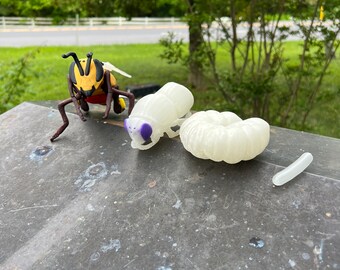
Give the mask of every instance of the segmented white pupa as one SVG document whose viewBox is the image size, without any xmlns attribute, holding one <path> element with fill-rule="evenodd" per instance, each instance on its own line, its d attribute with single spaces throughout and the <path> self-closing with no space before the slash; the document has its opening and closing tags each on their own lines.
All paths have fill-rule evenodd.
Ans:
<svg viewBox="0 0 340 270">
<path fill-rule="evenodd" d="M 243 120 L 235 114 L 231 112 L 219 112 L 212 110 L 197 112 L 183 122 L 180 131 L 180 135 L 181 141 L 185 149 L 190 152 L 195 156 L 202 159 L 210 159 L 217 162 L 222 161 L 231 164 L 237 163 L 243 160 L 248 160 L 252 159 L 264 151 L 269 142 L 270 134 L 270 128 L 268 123 L 262 119 L 258 118 L 251 118 Z"/>
<path fill-rule="evenodd" d="M 176 137 L 179 133 L 178 128 L 189 114 L 194 101 L 192 93 L 185 86 L 172 82 L 166 84 L 154 94 L 150 94 L 142 98 L 136 103 L 128 119 L 124 120 L 124 125 L 132 140 L 131 145 L 134 148 L 145 150 L 150 148 L 158 142 L 165 132 L 170 137 Z"/>
</svg>

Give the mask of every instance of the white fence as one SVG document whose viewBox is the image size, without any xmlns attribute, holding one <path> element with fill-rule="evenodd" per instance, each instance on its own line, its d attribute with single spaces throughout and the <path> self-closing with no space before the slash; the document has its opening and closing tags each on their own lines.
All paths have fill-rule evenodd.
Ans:
<svg viewBox="0 0 340 270">
<path fill-rule="evenodd" d="M 65 26 L 86 26 L 90 27 L 97 26 L 110 26 L 117 25 L 115 26 L 130 25 L 154 25 L 169 24 L 173 25 L 182 23 L 179 18 L 156 18 L 146 17 L 142 18 L 138 17 L 127 19 L 123 17 L 109 17 L 87 18 L 78 18 L 80 17 L 70 18 L 66 19 L 58 24 L 53 23 L 53 19 L 40 17 L 35 18 L 19 17 L 1 17 L 1 24 L 3 29 L 15 27 L 37 27 L 62 25 Z"/>
</svg>

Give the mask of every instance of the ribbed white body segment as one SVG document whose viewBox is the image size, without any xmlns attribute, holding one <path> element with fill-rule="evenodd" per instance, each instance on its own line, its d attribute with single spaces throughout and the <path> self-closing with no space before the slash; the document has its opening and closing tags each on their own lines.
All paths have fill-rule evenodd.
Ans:
<svg viewBox="0 0 340 270">
<path fill-rule="evenodd" d="M 125 120 L 125 127 L 129 134 L 132 140 L 131 145 L 133 148 L 137 148 L 141 150 L 145 150 L 151 148 L 166 132 L 169 137 L 177 136 L 179 131 L 173 131 L 171 128 L 175 126 L 180 126 L 184 119 L 180 119 L 189 113 L 194 101 L 192 93 L 184 86 L 170 81 L 154 94 L 150 94 L 140 99 L 134 107 L 128 119 Z M 145 144 L 146 140 L 145 136 L 142 136 L 146 125 L 151 128 L 151 136 L 150 134 L 151 143 Z"/>
<path fill-rule="evenodd" d="M 148 120 L 153 122 L 158 127 L 165 127 L 169 128 L 173 123 L 174 121 L 183 116 L 189 112 L 192 106 L 194 101 L 192 93 L 188 89 L 182 85 L 172 82 L 166 84 L 154 94 L 150 94 L 142 98 L 137 102 L 130 115 L 129 118 L 138 118 Z"/>
<path fill-rule="evenodd" d="M 180 137 L 184 148 L 195 156 L 202 159 L 210 159 L 217 162 L 222 161 L 232 164 L 240 162 L 242 160 L 248 160 L 252 159 L 264 151 L 269 142 L 270 134 L 270 128 L 268 123 L 262 119 L 258 118 L 251 118 L 243 120 L 235 114 L 231 112 L 219 112 L 211 110 L 209 111 L 202 111 L 194 114 L 183 122 L 180 131 Z"/>
</svg>

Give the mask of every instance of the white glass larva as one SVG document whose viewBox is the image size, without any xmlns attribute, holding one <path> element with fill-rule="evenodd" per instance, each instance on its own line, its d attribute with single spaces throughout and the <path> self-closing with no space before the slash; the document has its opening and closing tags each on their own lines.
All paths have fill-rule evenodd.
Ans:
<svg viewBox="0 0 340 270">
<path fill-rule="evenodd" d="M 143 150 L 148 149 L 155 145 L 164 134 L 165 133 L 171 138 L 177 136 L 179 133 L 179 128 L 183 122 L 190 114 L 190 110 L 194 102 L 194 98 L 191 92 L 185 86 L 172 82 L 166 84 L 154 94 L 150 94 L 142 98 L 137 102 L 128 118 L 124 122 L 124 126 L 132 140 L 131 147 Z"/>
<path fill-rule="evenodd" d="M 299 158 L 287 167 L 281 171 L 274 175 L 273 179 L 272 177 L 273 184 L 277 186 L 281 186 L 290 181 L 305 170 L 311 163 L 313 161 L 313 157 L 311 153 L 307 152 L 303 154 L 299 157 Z"/>
<path fill-rule="evenodd" d="M 218 112 L 213 110 L 197 112 L 183 122 L 180 131 L 180 137 L 184 148 L 195 156 L 202 159 L 210 159 L 217 162 L 222 161 L 231 164 L 237 163 L 243 160 L 248 160 L 252 159 L 264 151 L 269 142 L 270 136 L 270 127 L 268 123 L 262 119 L 258 118 L 251 118 L 243 120 L 235 114 L 231 112 Z"/>
</svg>

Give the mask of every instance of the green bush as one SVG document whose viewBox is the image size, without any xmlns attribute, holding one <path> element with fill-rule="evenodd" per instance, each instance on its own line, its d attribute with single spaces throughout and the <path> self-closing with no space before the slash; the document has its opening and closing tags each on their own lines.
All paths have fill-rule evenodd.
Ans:
<svg viewBox="0 0 340 270">
<path fill-rule="evenodd" d="M 18 59 L 11 61 L 7 67 L 8 68 L 2 69 L 0 76 L 0 96 L 1 100 L 0 105 L 0 113 L 2 113 L 16 105 L 20 103 L 24 94 L 29 93 L 33 94 L 34 91 L 29 87 L 34 76 L 36 78 L 40 75 L 31 69 L 31 64 L 36 55 L 39 51 L 39 49 L 35 49 L 35 50 L 27 52 L 26 54 Z"/>
</svg>

